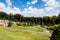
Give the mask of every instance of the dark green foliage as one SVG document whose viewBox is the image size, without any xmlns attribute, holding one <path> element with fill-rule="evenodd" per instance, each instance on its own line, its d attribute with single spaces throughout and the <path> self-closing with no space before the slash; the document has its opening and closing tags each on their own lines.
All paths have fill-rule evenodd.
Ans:
<svg viewBox="0 0 60 40">
<path fill-rule="evenodd" d="M 17 26 L 21 26 L 22 24 L 20 22 L 15 24 L 17 24 Z"/>
<path fill-rule="evenodd" d="M 14 18 L 13 14 L 9 14 L 9 20 L 13 21 L 13 17 Z"/>
<path fill-rule="evenodd" d="M 28 25 L 32 24 L 30 25 L 34 24 L 44 26 L 49 26 L 57 24 L 60 24 L 60 13 L 58 16 L 54 16 L 50 17 L 49 16 L 39 17 L 23 17 L 22 15 L 18 14 L 13 14 L 15 15 L 11 14 L 8 14 L 4 12 L 0 12 L 0 19 L 6 19 L 10 21 L 21 22 L 26 22 L 24 25 L 27 23 L 28 23 Z"/>
<path fill-rule="evenodd" d="M 0 19 L 8 19 L 8 14 L 7 14 L 4 12 L 0 12 Z"/>
<path fill-rule="evenodd" d="M 8 25 L 8 27 L 11 27 L 13 23 L 11 22 L 9 22 Z"/>
<path fill-rule="evenodd" d="M 53 31 L 52 35 L 50 39 L 53 40 L 60 40 L 60 24 L 56 29 L 55 27 L 54 33 Z"/>
<path fill-rule="evenodd" d="M 59 25 L 60 23 L 60 15 L 59 13 L 58 17 Z"/>
<path fill-rule="evenodd" d="M 20 14 L 15 14 L 14 17 L 15 21 L 21 21 L 22 17 Z"/>
</svg>

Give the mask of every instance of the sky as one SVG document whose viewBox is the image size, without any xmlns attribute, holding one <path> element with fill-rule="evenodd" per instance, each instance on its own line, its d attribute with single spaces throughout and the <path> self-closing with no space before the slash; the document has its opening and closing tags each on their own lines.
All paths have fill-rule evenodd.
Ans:
<svg viewBox="0 0 60 40">
<path fill-rule="evenodd" d="M 58 15 L 60 12 L 60 0 L 0 0 L 0 12 L 3 11 L 1 12 L 5 12 L 9 14 L 11 13 L 14 14 L 20 14 L 26 17 L 36 17 L 49 16 Z"/>
</svg>

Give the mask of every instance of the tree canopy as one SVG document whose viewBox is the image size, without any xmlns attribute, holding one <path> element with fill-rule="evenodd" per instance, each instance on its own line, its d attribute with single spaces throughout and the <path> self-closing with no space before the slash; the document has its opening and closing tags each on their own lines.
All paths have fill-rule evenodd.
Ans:
<svg viewBox="0 0 60 40">
<path fill-rule="evenodd" d="M 13 14 L 15 15 L 11 14 L 8 14 L 4 12 L 0 12 L 0 19 L 5 19 L 13 21 L 25 22 L 30 23 L 35 23 L 36 24 L 49 26 L 50 25 L 59 24 L 60 22 L 60 13 L 58 16 L 54 16 L 50 17 L 49 16 L 39 17 L 25 17 L 20 14 Z"/>
</svg>

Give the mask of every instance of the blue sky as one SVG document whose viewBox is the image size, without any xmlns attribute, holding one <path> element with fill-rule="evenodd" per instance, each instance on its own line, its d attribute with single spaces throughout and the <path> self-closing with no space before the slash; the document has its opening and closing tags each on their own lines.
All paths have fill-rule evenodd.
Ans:
<svg viewBox="0 0 60 40">
<path fill-rule="evenodd" d="M 18 13 L 24 16 L 29 16 L 29 17 L 33 16 L 36 17 L 45 16 L 49 16 L 58 15 L 60 12 L 60 0 L 0 0 L 0 5 L 1 3 L 0 7 L 0 11 L 1 11 L 14 14 Z"/>
<path fill-rule="evenodd" d="M 26 4 L 27 6 L 27 2 L 31 2 L 33 0 L 11 0 L 12 6 L 10 7 L 14 7 L 14 6 L 19 8 L 19 9 L 23 10 L 23 8 L 27 8 Z M 44 4 L 46 3 L 41 0 L 37 0 L 39 1 L 37 3 L 33 5 L 34 4 L 32 4 L 27 7 L 31 6 L 35 7 L 39 9 L 40 8 L 44 8 L 46 6 Z M 0 2 L 2 2 L 6 4 L 7 7 L 7 4 L 5 0 L 0 0 Z"/>
</svg>

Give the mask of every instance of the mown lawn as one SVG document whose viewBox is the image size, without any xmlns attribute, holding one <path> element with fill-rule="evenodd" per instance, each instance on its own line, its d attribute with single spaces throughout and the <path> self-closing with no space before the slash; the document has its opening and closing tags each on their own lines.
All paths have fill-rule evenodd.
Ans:
<svg viewBox="0 0 60 40">
<path fill-rule="evenodd" d="M 34 31 L 41 32 L 45 31 L 45 29 L 41 27 L 37 26 L 39 25 L 31 26 L 18 26 L 14 24 L 13 24 L 11 28 L 16 28 L 22 30 L 29 30 Z"/>
<path fill-rule="evenodd" d="M 46 35 L 42 34 L 38 34 L 34 32 L 30 32 L 18 31 L 11 30 L 4 28 L 1 24 L 0 27 L 0 40 L 49 40 L 49 37 Z M 29 28 L 26 29 L 28 29 L 31 30 Z M 33 30 L 32 28 L 31 31 L 32 30 Z M 34 29 L 34 30 L 35 30 L 36 29 Z"/>
</svg>

